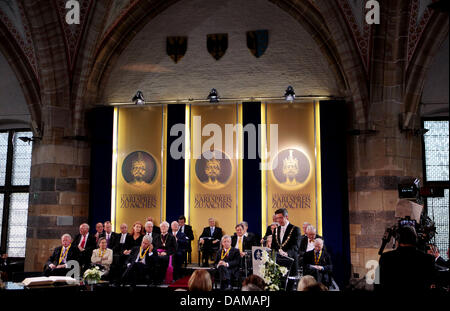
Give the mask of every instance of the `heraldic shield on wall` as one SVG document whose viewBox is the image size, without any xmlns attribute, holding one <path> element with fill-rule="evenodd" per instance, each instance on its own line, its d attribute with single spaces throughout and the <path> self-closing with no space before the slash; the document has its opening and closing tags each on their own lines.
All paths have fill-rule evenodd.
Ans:
<svg viewBox="0 0 450 311">
<path fill-rule="evenodd" d="M 258 58 L 263 55 L 266 50 L 268 46 L 268 40 L 269 38 L 268 34 L 268 30 L 257 30 L 255 31 L 248 31 L 247 34 L 247 46 L 253 55 Z"/>
<path fill-rule="evenodd" d="M 184 56 L 187 50 L 187 44 L 188 38 L 185 36 L 168 36 L 166 42 L 166 50 L 169 57 L 176 63 L 178 63 Z"/>
<path fill-rule="evenodd" d="M 207 49 L 210 54 L 217 60 L 219 60 L 225 53 L 228 47 L 228 34 L 208 34 L 207 37 Z"/>
</svg>

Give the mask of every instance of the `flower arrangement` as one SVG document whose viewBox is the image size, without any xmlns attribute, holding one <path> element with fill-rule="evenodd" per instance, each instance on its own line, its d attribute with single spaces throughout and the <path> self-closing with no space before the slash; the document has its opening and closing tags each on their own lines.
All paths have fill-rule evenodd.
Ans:
<svg viewBox="0 0 450 311">
<path fill-rule="evenodd" d="M 101 278 L 101 274 L 100 270 L 98 266 L 95 267 L 87 270 L 86 270 L 83 275 L 84 280 L 85 280 L 89 283 L 97 283 Z"/>
<path fill-rule="evenodd" d="M 274 251 L 271 259 L 267 251 L 263 251 L 262 257 L 262 264 L 260 267 L 260 275 L 262 275 L 264 280 L 266 284 L 266 290 L 272 291 L 276 291 L 280 290 L 283 277 L 287 275 L 288 269 L 277 264 L 275 258 L 276 254 Z"/>
</svg>

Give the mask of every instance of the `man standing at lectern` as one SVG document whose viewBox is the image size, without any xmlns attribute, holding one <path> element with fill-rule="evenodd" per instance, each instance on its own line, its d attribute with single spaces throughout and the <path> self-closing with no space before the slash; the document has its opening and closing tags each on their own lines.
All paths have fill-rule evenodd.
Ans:
<svg viewBox="0 0 450 311">
<path fill-rule="evenodd" d="M 280 255 L 289 257 L 295 259 L 291 268 L 291 275 L 297 274 L 298 264 L 298 255 L 300 240 L 300 231 L 299 227 L 295 226 L 289 222 L 288 217 L 288 212 L 284 207 L 275 211 L 276 220 L 279 225 L 275 230 L 272 243 L 272 249 L 278 251 Z"/>
</svg>

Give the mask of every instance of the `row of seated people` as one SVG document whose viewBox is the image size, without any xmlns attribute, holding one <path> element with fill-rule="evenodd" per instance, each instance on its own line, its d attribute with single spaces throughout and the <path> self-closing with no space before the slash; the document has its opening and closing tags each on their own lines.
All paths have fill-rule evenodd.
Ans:
<svg viewBox="0 0 450 311">
<path fill-rule="evenodd" d="M 128 229 L 126 223 L 120 226 L 121 233 L 113 233 L 110 221 L 105 223 L 102 231 L 101 224 L 97 224 L 96 234 L 90 236 L 88 224 L 80 225 L 80 232 L 72 242 L 69 235 L 62 236 L 62 246 L 56 249 L 46 265 L 45 271 L 47 275 L 59 273 L 65 274 L 65 262 L 74 256 L 84 269 L 92 264 L 102 265 L 108 275 L 111 266 L 113 266 L 110 279 L 119 280 L 122 275 L 129 275 L 129 273 L 122 273 L 129 268 L 130 260 L 136 260 L 137 249 L 141 247 L 144 235 L 151 238 L 152 249 L 151 253 L 156 252 L 159 274 L 153 276 L 156 281 L 161 283 L 170 260 L 171 256 L 175 279 L 180 276 L 181 265 L 184 260 L 186 251 L 190 250 L 190 243 L 193 239 L 192 228 L 184 224 L 185 218 L 180 216 L 185 232 L 190 233 L 191 239 L 180 230 L 180 223 L 173 222 L 169 233 L 168 223 L 164 222 L 164 229 L 156 227 L 150 220 L 144 226 L 139 222 L 134 223 L 131 234 L 128 234 Z M 267 231 L 272 234 L 266 234 L 261 242 L 265 242 L 269 248 L 276 249 L 280 254 L 296 259 L 299 255 L 303 259 L 305 252 L 311 251 L 310 247 L 315 248 L 315 240 L 320 238 L 315 232 L 315 228 L 308 224 L 304 230 L 307 234 L 300 238 L 300 230 L 295 226 L 289 223 L 286 209 L 280 209 L 275 214 L 276 225 L 272 224 Z M 209 222 L 209 226 L 204 229 L 199 239 L 199 243 L 203 252 L 204 264 L 208 263 L 207 259 L 216 252 L 215 261 L 221 253 L 219 241 L 222 237 L 222 230 L 215 226 L 215 221 L 211 218 Z M 248 224 L 244 222 L 235 226 L 236 232 L 230 239 L 230 245 L 237 250 L 241 257 L 245 257 L 245 251 L 251 250 L 251 246 L 258 245 L 258 240 L 254 234 L 247 232 Z M 304 270 L 318 270 L 317 266 L 327 267 L 324 272 L 331 271 L 331 262 L 326 251 L 320 251 L 316 260 L 318 264 L 306 266 Z M 297 271 L 297 262 L 294 262 L 294 266 L 290 271 Z M 114 264 L 110 263 L 110 257 L 116 258 Z M 94 251 L 99 241 L 101 241 L 99 248 Z M 303 254 L 299 251 L 303 246 L 305 250 Z M 323 241 L 319 240 L 319 243 L 323 249 Z M 67 249 L 68 242 L 72 247 Z M 219 268 L 215 263 L 215 268 Z"/>
<path fill-rule="evenodd" d="M 153 232 L 153 223 L 149 221 L 143 227 L 140 222 L 135 222 L 132 229 L 132 234 L 128 234 L 128 228 L 126 224 L 121 225 L 121 233 L 112 233 L 111 222 L 105 222 L 104 234 L 94 235 L 89 234 L 89 226 L 85 224 L 80 225 L 80 232 L 73 240 L 69 234 L 64 234 L 61 238 L 61 245 L 54 250 L 44 268 L 45 275 L 66 275 L 70 267 L 66 264 L 71 260 L 75 260 L 79 263 L 82 271 L 94 265 L 99 265 L 102 269 L 103 278 L 107 278 L 116 282 L 133 280 L 135 270 L 134 263 L 146 261 L 146 256 L 155 256 L 149 261 L 158 273 L 151 275 L 151 282 L 161 283 L 165 277 L 165 273 L 169 265 L 173 268 L 173 278 L 179 278 L 181 265 L 185 257 L 185 253 L 188 248 L 189 240 L 179 229 L 178 222 L 172 222 L 170 233 L 168 223 L 164 222 L 160 224 L 159 233 Z"/>
</svg>

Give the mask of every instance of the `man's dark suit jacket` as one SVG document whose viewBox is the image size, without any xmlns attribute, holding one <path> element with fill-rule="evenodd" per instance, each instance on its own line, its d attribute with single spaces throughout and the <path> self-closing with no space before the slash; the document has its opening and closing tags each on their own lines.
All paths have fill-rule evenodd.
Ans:
<svg viewBox="0 0 450 311">
<path fill-rule="evenodd" d="M 300 229 L 291 223 L 287 227 L 281 244 L 285 243 L 289 236 L 290 235 L 289 241 L 282 247 L 278 242 L 280 239 L 281 228 L 280 226 L 275 229 L 275 235 L 272 241 L 272 249 L 279 250 L 280 248 L 287 253 L 289 257 L 296 259 L 299 249 L 300 239 L 299 241 L 300 235 Z"/>
<path fill-rule="evenodd" d="M 176 252 L 178 253 L 182 253 L 186 252 L 190 243 L 190 241 L 186 235 L 186 234 L 180 231 L 178 231 L 176 235 L 177 248 Z M 173 233 L 171 230 L 170 234 L 173 235 Z"/>
<path fill-rule="evenodd" d="M 109 238 L 109 243 L 107 244 L 107 248 L 109 248 L 113 250 L 114 253 L 113 246 L 114 248 L 116 241 L 114 241 L 118 238 L 119 240 L 120 242 L 120 235 L 119 233 L 119 238 L 118 236 L 117 238 L 117 233 L 113 232 L 111 232 L 110 239 Z M 106 231 L 104 231 L 104 234 L 103 236 L 106 240 Z"/>
<path fill-rule="evenodd" d="M 331 259 L 329 255 L 325 249 L 322 249 L 322 253 L 320 258 L 318 264 L 315 263 L 315 250 L 312 250 L 305 253 L 303 259 L 303 267 L 305 275 L 313 275 L 317 281 L 322 283 L 327 286 L 330 286 L 331 284 L 332 268 L 333 270 Z M 313 265 L 317 265 L 322 266 L 325 270 L 318 270 L 310 267 Z"/>
<path fill-rule="evenodd" d="M 269 225 L 266 230 L 266 232 L 264 236 L 262 237 L 266 240 L 269 235 L 272 235 L 271 225 Z"/>
<path fill-rule="evenodd" d="M 243 250 L 251 250 L 253 245 L 255 245 L 253 239 L 249 236 L 250 237 L 243 236 Z M 238 238 L 236 234 L 234 234 L 231 239 L 231 246 L 234 247 L 235 247 L 236 243 Z"/>
<path fill-rule="evenodd" d="M 231 246 L 231 248 L 227 256 L 224 257 L 223 261 L 227 262 L 229 265 L 228 269 L 230 269 L 234 275 L 238 270 L 240 265 L 240 259 L 241 259 L 239 250 L 238 249 Z M 218 254 L 217 252 L 216 258 L 214 263 L 214 267 L 216 268 L 218 263 L 222 260 L 221 257 L 222 249 L 219 249 Z"/>
<path fill-rule="evenodd" d="M 439 256 L 435 261 L 435 264 L 441 267 L 446 268 L 450 268 L 450 264 L 449 262 L 450 260 L 447 260 L 447 261 L 443 259 L 443 258 Z"/>
<path fill-rule="evenodd" d="M 303 257 L 306 252 L 308 245 L 308 238 L 306 235 L 302 235 L 300 239 L 299 256 L 302 257 Z M 321 235 L 316 234 L 316 239 L 318 238 L 323 239 Z M 324 244 L 324 248 L 326 251 L 326 248 Z"/>
<path fill-rule="evenodd" d="M 127 233 L 127 235 L 125 239 L 125 243 L 121 244 L 120 241 L 122 233 L 116 233 L 113 240 L 111 241 L 110 242 L 111 247 L 109 247 L 113 250 L 113 254 L 116 255 L 116 254 L 123 255 L 124 250 L 128 250 L 132 249 L 133 239 L 131 235 Z"/>
<path fill-rule="evenodd" d="M 390 291 L 394 293 L 401 291 L 409 292 L 428 291 L 432 282 L 435 277 L 435 260 L 433 256 L 422 252 L 411 246 L 412 247 L 399 247 L 395 250 L 381 254 L 379 262 L 380 289 L 384 291 Z"/>
<path fill-rule="evenodd" d="M 154 247 L 156 250 L 160 249 L 164 249 L 168 256 L 175 254 L 175 253 L 177 249 L 177 242 L 174 236 L 168 233 L 166 236 L 166 242 L 164 247 L 162 240 L 162 235 L 159 235 L 153 239 L 153 243 Z"/>
<path fill-rule="evenodd" d="M 205 227 L 200 237 L 201 238 L 212 238 L 212 240 L 218 240 L 220 241 L 222 237 L 222 229 L 219 227 L 215 227 L 213 235 L 211 235 L 210 228 L 211 227 Z M 219 245 L 219 243 L 216 244 Z"/>
<path fill-rule="evenodd" d="M 59 263 L 59 259 L 61 252 L 62 246 L 57 246 L 54 250 L 52 254 L 49 258 L 46 264 L 47 268 L 50 264 L 54 264 L 56 267 Z M 73 247 L 73 244 L 69 249 L 67 254 L 66 261 L 67 262 L 71 260 L 77 260 L 78 262 L 79 256 L 79 251 L 77 247 Z"/>
<path fill-rule="evenodd" d="M 185 224 L 184 227 L 184 233 L 189 239 L 187 251 L 190 252 L 192 251 L 191 241 L 195 240 L 194 239 L 194 236 L 192 228 L 190 225 Z M 181 227 L 180 230 L 181 232 Z"/>
<path fill-rule="evenodd" d="M 84 251 L 80 252 L 79 253 L 79 261 L 81 265 L 90 264 L 91 262 L 92 251 L 97 248 L 95 235 L 90 233 L 89 233 L 84 249 Z M 78 246 L 82 239 L 82 235 L 78 233 L 72 243 L 72 247 L 76 248 L 78 251 Z"/>
<path fill-rule="evenodd" d="M 294 226 L 291 222 L 287 227 L 284 235 L 282 240 L 279 245 L 278 241 L 280 240 L 281 226 L 279 226 L 275 229 L 275 233 L 272 239 L 272 249 L 278 251 L 281 249 L 287 253 L 289 257 L 294 259 L 294 261 L 291 270 L 291 275 L 297 274 L 298 264 L 298 256 L 300 240 L 300 227 Z M 287 240 L 290 234 L 289 242 Z M 281 245 L 286 242 L 282 248 Z"/>
<path fill-rule="evenodd" d="M 157 259 L 158 257 L 157 252 L 155 248 L 154 247 L 152 252 L 147 252 L 145 260 L 145 265 L 148 267 L 154 267 Z M 136 246 L 132 248 L 130 255 L 127 260 L 126 263 L 127 265 L 128 263 L 132 264 L 136 262 L 137 256 L 139 256 L 140 249 L 141 248 Z M 150 255 L 151 253 L 151 257 Z"/>
</svg>

